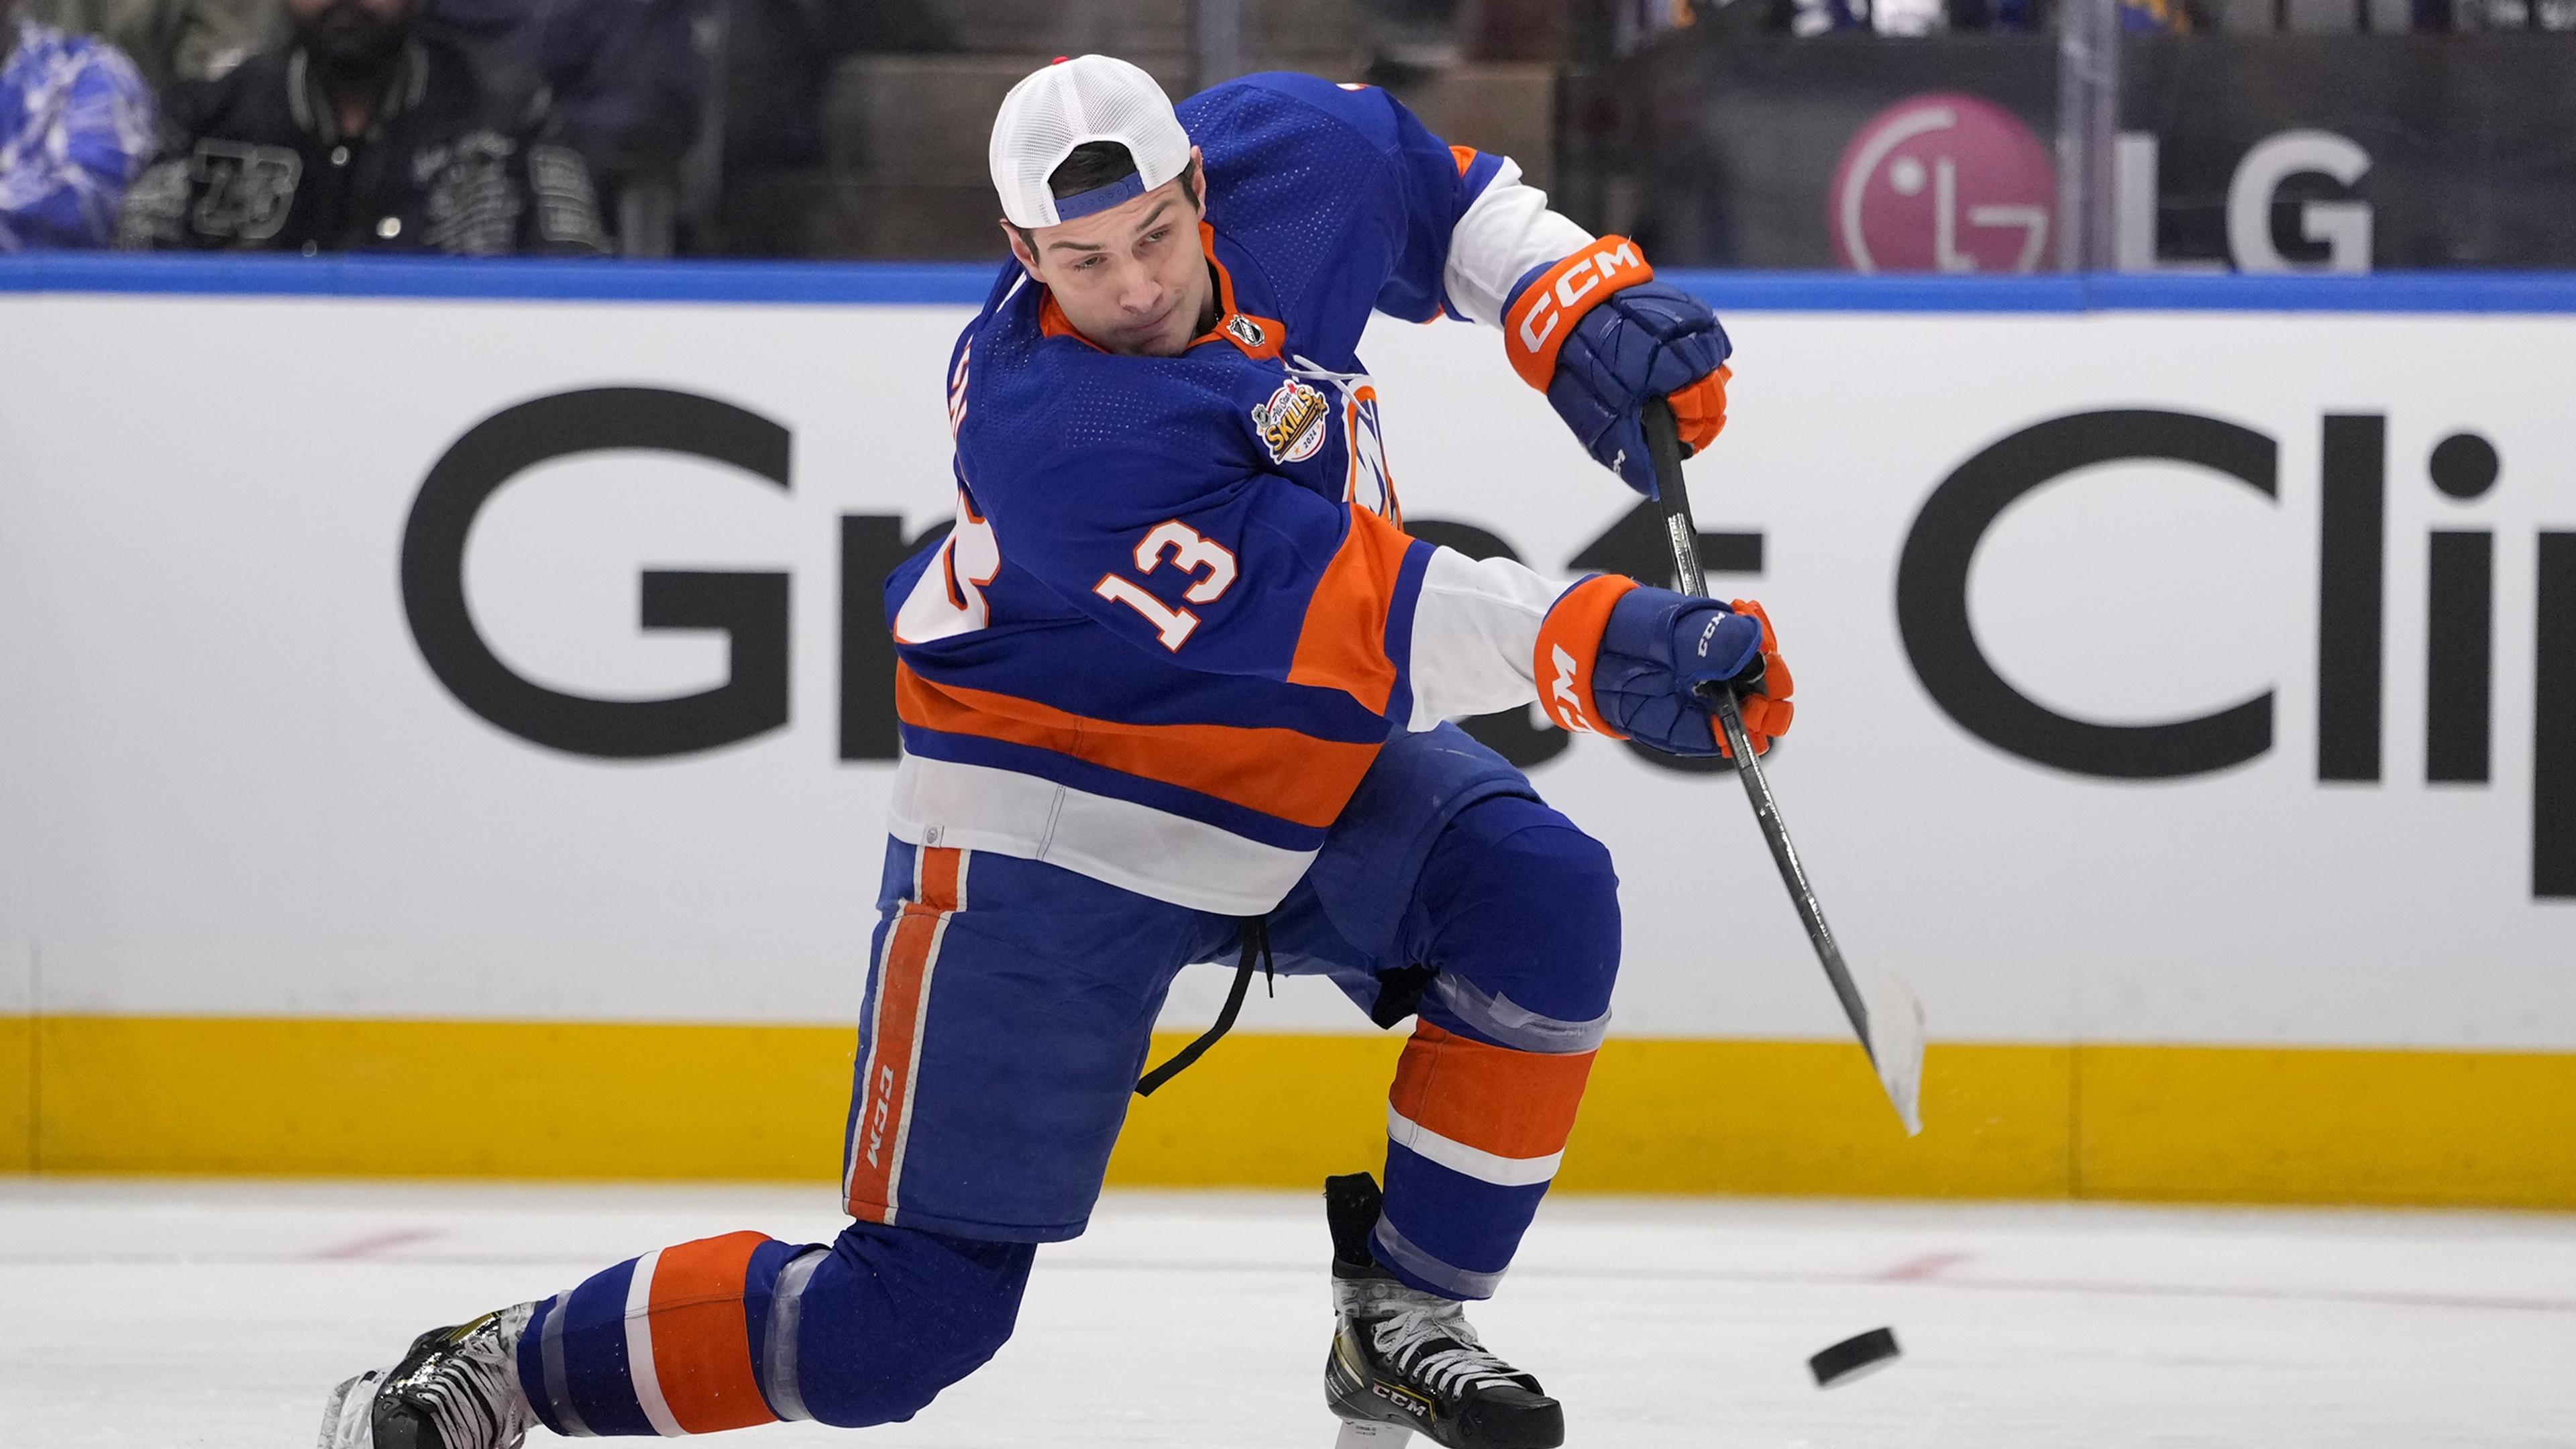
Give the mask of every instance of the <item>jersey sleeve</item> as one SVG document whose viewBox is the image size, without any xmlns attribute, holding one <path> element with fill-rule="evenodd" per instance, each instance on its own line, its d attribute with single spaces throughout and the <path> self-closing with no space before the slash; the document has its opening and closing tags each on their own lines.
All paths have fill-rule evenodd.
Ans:
<svg viewBox="0 0 2576 1449">
<path fill-rule="evenodd" d="M 1253 82 L 1292 96 L 1378 157 L 1366 204 L 1367 218 L 1352 244 L 1380 248 L 1384 282 L 1374 301 L 1374 309 L 1406 320 L 1426 322 L 1445 313 L 1499 326 L 1508 290 L 1531 267 L 1563 259 L 1593 239 L 1582 227 L 1548 208 L 1545 192 L 1525 184 L 1519 167 L 1508 157 L 1451 145 L 1431 132 L 1394 96 L 1378 87 L 1335 84 L 1306 76 L 1255 77 Z"/>
<path fill-rule="evenodd" d="M 1442 277 L 1451 313 L 1494 328 L 1501 328 L 1511 288 L 1531 269 L 1569 257 L 1595 239 L 1587 230 L 1548 207 L 1545 191 L 1525 183 L 1516 162 L 1482 153 L 1470 153 L 1461 163 L 1469 173 L 1490 161 L 1494 170 L 1453 225 Z"/>
<path fill-rule="evenodd" d="M 1002 566 L 1021 569 L 1124 642 L 1201 673 L 1247 676 L 1336 691 L 1400 727 L 1425 730 L 1442 719 L 1535 699 L 1529 663 L 1540 620 L 1562 588 L 1509 561 L 1476 561 L 1410 537 L 1376 513 L 1319 495 L 1283 477 L 1253 469 L 1208 484 L 1203 461 L 1195 471 L 1161 448 L 1074 453 L 980 504 L 989 516 Z"/>
</svg>

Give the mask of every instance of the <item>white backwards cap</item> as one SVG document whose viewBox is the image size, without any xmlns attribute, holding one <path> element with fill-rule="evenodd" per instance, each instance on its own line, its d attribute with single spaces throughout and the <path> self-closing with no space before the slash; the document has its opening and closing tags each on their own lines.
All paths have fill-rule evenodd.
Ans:
<svg viewBox="0 0 2576 1449">
<path fill-rule="evenodd" d="M 989 151 L 992 176 L 1007 219 L 1024 230 L 1048 226 L 1105 210 L 1163 185 L 1185 173 L 1192 145 L 1167 96 L 1148 73 L 1125 60 L 1094 54 L 1058 61 L 1025 77 L 1006 95 L 994 124 Z M 1074 196 L 1056 198 L 1047 179 L 1076 147 L 1096 140 L 1124 145 L 1140 169 L 1134 174 Z"/>
</svg>

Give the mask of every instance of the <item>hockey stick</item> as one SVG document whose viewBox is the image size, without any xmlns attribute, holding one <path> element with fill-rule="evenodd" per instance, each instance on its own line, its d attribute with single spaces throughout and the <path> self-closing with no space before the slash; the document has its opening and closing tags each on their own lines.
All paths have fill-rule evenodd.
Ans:
<svg viewBox="0 0 2576 1449">
<path fill-rule="evenodd" d="M 1909 988 L 1893 973 L 1876 972 L 1865 991 L 1847 967 L 1782 819 L 1778 803 L 1746 731 L 1734 693 L 1714 683 L 1701 689 L 1724 731 L 1740 779 L 1781 876 L 1824 971 L 1909 1135 L 1920 1133 L 1919 1096 L 1924 1048 L 1921 1008 Z M 1683 455 L 1670 405 L 1657 398 L 1647 404 L 1643 420 L 1680 591 L 1711 598 L 1700 560 L 1698 541 L 1682 473 Z"/>
</svg>

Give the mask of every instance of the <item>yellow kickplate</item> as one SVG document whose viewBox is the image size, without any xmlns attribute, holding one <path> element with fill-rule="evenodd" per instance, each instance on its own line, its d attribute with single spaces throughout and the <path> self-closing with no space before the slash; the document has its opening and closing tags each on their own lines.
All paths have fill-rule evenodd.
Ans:
<svg viewBox="0 0 2576 1449">
<path fill-rule="evenodd" d="M 32 1018 L 0 1016 L 0 1172 L 25 1172 L 34 1166 L 35 1097 L 34 1024 Z"/>
<path fill-rule="evenodd" d="M 1855 1045 L 1823 1042 L 1614 1040 L 1602 1048 L 1558 1184 L 1572 1191 L 2576 1206 L 2576 1055 L 2242 1048 L 1933 1044 L 1926 1060 L 1923 1137 L 1907 1140 Z M 0 1171 L 836 1181 L 856 1032 L 847 1027 L 56 1017 L 0 1019 Z M 1153 1098 L 1134 1102 L 1108 1174 L 1115 1185 L 1312 1188 L 1328 1174 L 1378 1166 L 1384 1152 L 1385 1096 L 1402 1036 L 1244 1035 L 1234 1035 Z M 1189 1039 L 1184 1032 L 1156 1039 L 1157 1062 Z"/>
</svg>

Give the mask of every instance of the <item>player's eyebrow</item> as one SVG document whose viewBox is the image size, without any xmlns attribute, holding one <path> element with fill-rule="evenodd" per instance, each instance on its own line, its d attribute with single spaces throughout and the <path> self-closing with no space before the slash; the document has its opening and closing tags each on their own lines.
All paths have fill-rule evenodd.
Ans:
<svg viewBox="0 0 2576 1449">
<path fill-rule="evenodd" d="M 1159 224 L 1173 203 L 1173 198 L 1167 196 L 1135 226 L 1134 233 L 1139 235 Z M 1106 249 L 1103 245 L 1062 240 L 1050 241 L 1045 247 L 1046 251 L 1071 250 L 1079 252 L 1100 252 Z"/>
<path fill-rule="evenodd" d="M 1135 226 L 1132 234 L 1140 235 L 1158 225 L 1173 203 L 1173 197 L 1167 196 Z"/>
</svg>

